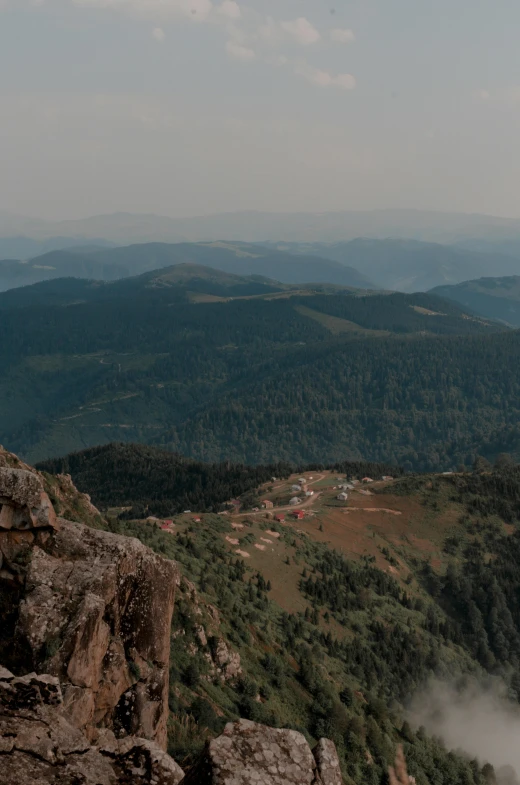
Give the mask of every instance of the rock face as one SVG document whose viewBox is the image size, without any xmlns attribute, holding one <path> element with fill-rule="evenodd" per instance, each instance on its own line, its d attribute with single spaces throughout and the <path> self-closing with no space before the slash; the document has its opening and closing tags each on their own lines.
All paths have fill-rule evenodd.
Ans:
<svg viewBox="0 0 520 785">
<path fill-rule="evenodd" d="M 37 474 L 26 470 L 0 467 L 0 662 L 18 675 L 36 671 L 56 676 L 61 684 L 64 704 L 73 725 L 94 742 L 101 727 L 114 731 L 116 736 L 135 735 L 155 741 L 164 749 L 166 738 L 170 629 L 175 593 L 180 577 L 175 564 L 156 555 L 136 540 L 111 534 L 57 518 Z"/>
<path fill-rule="evenodd" d="M 342 785 L 343 781 L 338 757 L 335 745 L 331 740 L 322 738 L 313 750 L 313 754 L 316 761 L 318 771 L 323 785 Z"/>
<path fill-rule="evenodd" d="M 105 741 L 97 747 L 93 747 L 82 733 L 70 723 L 64 712 L 59 682 L 55 677 L 32 674 L 17 678 L 4 668 L 0 668 L 0 785 L 112 785 L 126 783 L 136 785 L 177 785 L 183 779 L 183 771 L 154 743 L 142 739 L 128 738 L 118 742 L 110 731 L 105 731 Z"/>
<path fill-rule="evenodd" d="M 48 496 L 44 493 L 42 484 L 38 476 L 29 471 L 21 469 L 17 470 L 6 468 L 0 468 L 0 530 L 25 530 L 44 527 L 56 528 L 56 517 Z"/>
<path fill-rule="evenodd" d="M 186 776 L 181 785 L 342 785 L 340 767 L 334 744 L 327 740 L 321 740 L 316 749 L 316 758 L 312 753 L 308 743 L 301 733 L 291 730 L 273 729 L 244 719 L 234 723 L 229 723 L 221 736 L 210 742 L 200 761 Z"/>
</svg>

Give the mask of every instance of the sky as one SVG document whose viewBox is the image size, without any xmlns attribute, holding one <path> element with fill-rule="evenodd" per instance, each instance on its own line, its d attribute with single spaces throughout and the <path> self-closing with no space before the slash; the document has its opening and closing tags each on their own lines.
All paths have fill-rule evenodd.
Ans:
<svg viewBox="0 0 520 785">
<path fill-rule="evenodd" d="M 398 207 L 486 213 L 520 218 L 520 2 L 514 0 L 142 0 L 0 0 L 0 210 L 54 219 L 123 211 L 182 216 L 241 210 L 318 211 Z"/>
</svg>

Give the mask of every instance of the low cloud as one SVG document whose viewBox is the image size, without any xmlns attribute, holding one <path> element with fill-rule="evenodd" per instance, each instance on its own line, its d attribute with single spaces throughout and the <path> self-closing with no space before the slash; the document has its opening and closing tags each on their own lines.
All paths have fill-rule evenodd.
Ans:
<svg viewBox="0 0 520 785">
<path fill-rule="evenodd" d="M 513 109 L 520 106 L 520 86 L 516 85 L 511 86 L 496 88 L 492 90 L 484 89 L 479 89 L 474 92 L 473 96 L 476 100 L 484 103 L 488 103 Z"/>
<path fill-rule="evenodd" d="M 336 28 L 331 31 L 330 36 L 333 41 L 340 43 L 352 43 L 355 39 L 354 32 L 350 29 L 346 29 Z"/>
<path fill-rule="evenodd" d="M 409 719 L 415 726 L 424 726 L 429 734 L 441 737 L 450 749 L 462 751 L 482 764 L 487 762 L 494 766 L 499 784 L 515 782 L 520 775 L 520 706 L 508 699 L 505 686 L 497 680 L 483 686 L 476 682 L 470 682 L 462 690 L 453 685 L 433 680 L 427 690 L 415 696 L 409 711 Z"/>
<path fill-rule="evenodd" d="M 238 4 L 235 0 L 225 0 L 217 8 L 218 13 L 230 19 L 235 20 L 241 18 L 241 10 Z"/>
<path fill-rule="evenodd" d="M 346 73 L 342 74 L 332 74 L 331 72 L 313 67 L 304 62 L 300 62 L 295 65 L 294 72 L 298 75 L 304 78 L 313 85 L 326 88 L 331 87 L 335 87 L 344 90 L 353 90 L 356 86 L 356 81 L 354 76 Z"/>
<path fill-rule="evenodd" d="M 304 17 L 300 17 L 294 20 L 282 22 L 279 26 L 298 43 L 303 46 L 312 45 L 321 39 L 321 35 L 317 29 Z"/>
<path fill-rule="evenodd" d="M 242 45 L 234 40 L 229 40 L 226 45 L 226 50 L 229 56 L 236 59 L 244 61 L 249 61 L 255 59 L 255 53 L 252 49 Z"/>
</svg>

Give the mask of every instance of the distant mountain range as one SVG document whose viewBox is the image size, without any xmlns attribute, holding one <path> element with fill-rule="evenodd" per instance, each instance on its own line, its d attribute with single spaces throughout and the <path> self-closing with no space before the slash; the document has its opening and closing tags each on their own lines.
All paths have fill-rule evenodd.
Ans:
<svg viewBox="0 0 520 785">
<path fill-rule="evenodd" d="M 471 251 L 464 248 L 409 240 L 378 240 L 361 238 L 349 242 L 329 244 L 319 243 L 284 243 L 266 244 L 269 248 L 281 250 L 295 254 L 314 254 L 361 270 L 381 288 L 406 292 L 427 291 L 439 285 L 454 284 L 494 272 L 500 275 L 520 273 L 520 250 L 518 258 L 499 253 Z"/>
<path fill-rule="evenodd" d="M 101 238 L 119 244 L 141 243 L 158 241 L 163 242 L 230 240 L 249 242 L 268 241 L 321 242 L 340 242 L 362 237 L 380 239 L 395 238 L 407 238 L 430 242 L 449 243 L 480 240 L 489 241 L 520 240 L 520 220 L 481 215 L 418 210 L 392 209 L 313 213 L 276 213 L 248 211 L 182 218 L 175 218 L 150 214 L 115 213 L 76 220 L 48 221 L 0 212 L 0 238 L 16 238 L 29 237 L 37 240 L 68 237 L 76 240 Z"/>
<path fill-rule="evenodd" d="M 484 277 L 477 280 L 471 280 L 452 286 L 442 286 L 432 289 L 432 293 L 450 299 L 475 312 L 487 318 L 493 319 L 514 327 L 520 327 L 520 276 L 509 276 L 507 277 Z"/>
<path fill-rule="evenodd" d="M 65 251 L 53 251 L 26 262 L 11 260 L 0 261 L 0 291 L 53 278 L 72 277 L 102 280 L 115 280 L 177 264 L 196 264 L 214 268 L 235 275 L 258 275 L 289 284 L 296 284 L 310 282 L 336 284 L 342 286 L 368 289 L 379 288 L 358 271 L 338 261 L 307 255 L 294 255 L 286 252 L 243 243 L 214 242 L 183 244 L 148 243 L 115 248 Z"/>
</svg>

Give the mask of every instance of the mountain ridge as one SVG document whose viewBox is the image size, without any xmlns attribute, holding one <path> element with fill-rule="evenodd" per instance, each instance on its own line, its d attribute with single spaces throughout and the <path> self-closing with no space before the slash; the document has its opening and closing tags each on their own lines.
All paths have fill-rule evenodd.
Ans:
<svg viewBox="0 0 520 785">
<path fill-rule="evenodd" d="M 36 238 L 65 235 L 84 238 L 96 236 L 121 244 L 159 240 L 172 242 L 195 241 L 209 241 L 226 238 L 248 242 L 270 241 L 342 241 L 365 235 L 376 237 L 408 237 L 428 241 L 455 242 L 478 238 L 489 239 L 520 238 L 520 220 L 472 213 L 454 213 L 414 209 L 374 209 L 374 210 L 272 213 L 256 210 L 221 213 L 183 218 L 173 218 L 153 214 L 115 213 L 76 220 L 50 221 L 0 214 L 0 230 L 2 234 L 18 235 L 21 231 L 31 233 Z"/>
<path fill-rule="evenodd" d="M 444 286 L 433 288 L 431 292 L 459 303 L 486 318 L 490 318 L 516 328 L 520 327 L 520 276 L 494 276 L 465 281 L 453 286 Z"/>
<path fill-rule="evenodd" d="M 33 283 L 43 280 L 70 276 L 114 280 L 181 263 L 191 263 L 200 264 L 238 275 L 260 275 L 287 283 L 323 282 L 368 289 L 377 287 L 358 271 L 334 261 L 308 256 L 297 257 L 249 244 L 217 243 L 171 244 L 154 242 L 83 253 L 78 252 L 55 251 L 39 256 L 27 263 L 0 261 L 0 289 L 7 289 L 24 283 Z"/>
</svg>

